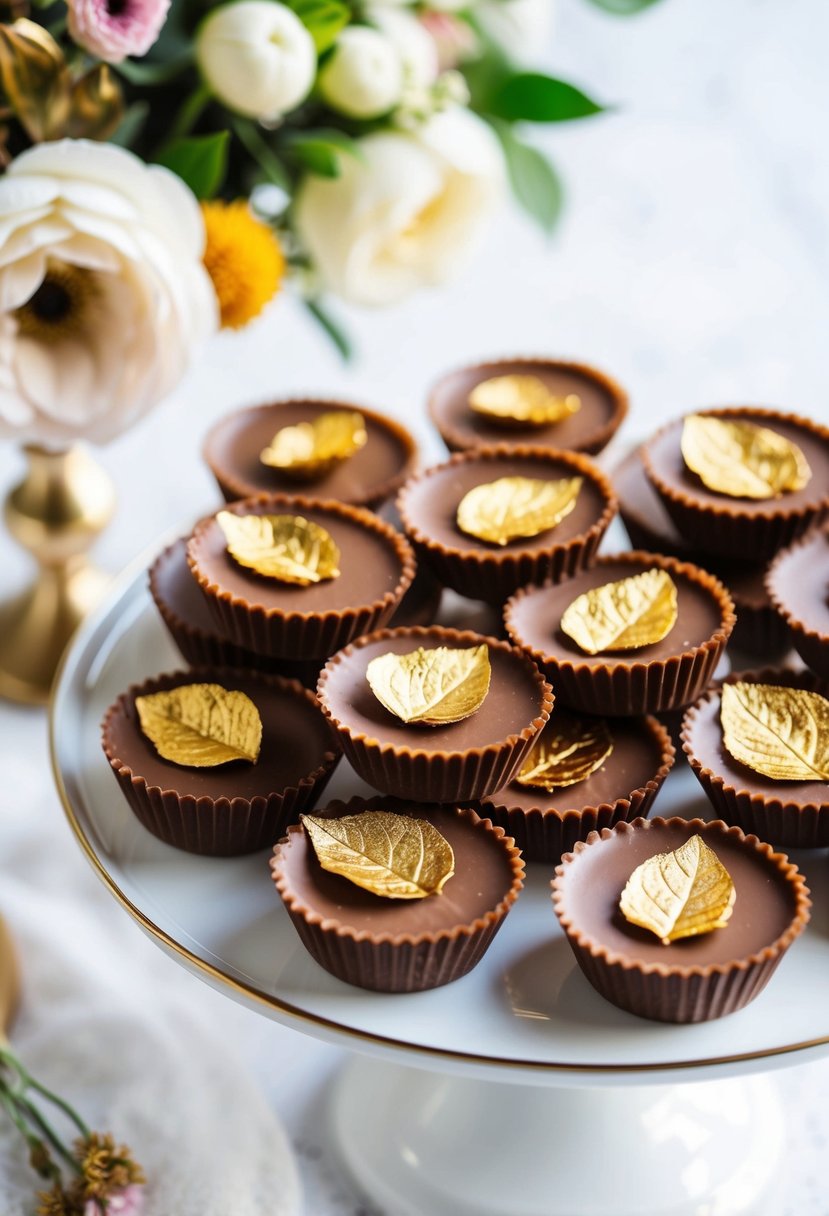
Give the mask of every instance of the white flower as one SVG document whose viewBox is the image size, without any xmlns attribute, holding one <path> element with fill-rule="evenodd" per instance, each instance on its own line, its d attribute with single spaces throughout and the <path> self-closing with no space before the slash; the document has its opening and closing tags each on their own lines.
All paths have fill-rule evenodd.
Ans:
<svg viewBox="0 0 829 1216">
<path fill-rule="evenodd" d="M 422 286 L 439 284 L 454 275 L 479 239 L 503 190 L 503 161 L 498 143 L 487 125 L 467 111 L 456 107 L 435 116 L 415 133 L 384 131 L 371 134 L 360 140 L 361 157 L 343 157 L 341 177 L 332 180 L 310 175 L 300 188 L 295 209 L 298 230 L 328 286 L 344 298 L 363 305 L 389 305 Z"/>
<path fill-rule="evenodd" d="M 481 0 L 474 10 L 483 29 L 493 41 L 497 43 L 508 56 L 519 62 L 532 62 L 542 57 L 551 40 L 554 18 L 555 0 Z"/>
<path fill-rule="evenodd" d="M 179 179 L 162 167 L 148 167 L 133 154 L 114 145 L 67 139 L 37 146 L 16 157 L 0 181 L 0 433 L 40 442 L 65 443 L 80 437 L 103 443 L 126 429 L 178 385 L 201 341 L 217 327 L 217 307 L 212 285 L 203 266 L 204 225 L 195 197 Z"/>
<path fill-rule="evenodd" d="M 368 17 L 392 43 L 396 49 L 402 63 L 406 88 L 428 86 L 436 79 L 438 72 L 438 55 L 433 39 L 418 19 L 409 11 L 375 5 L 366 10 Z"/>
<path fill-rule="evenodd" d="M 296 107 L 309 93 L 316 75 L 317 59 L 313 38 L 298 17 L 287 7 L 272 0 L 239 0 L 213 10 L 200 26 L 196 38 L 196 57 L 203 76 L 216 97 L 231 109 L 243 115 L 267 121 L 275 120 Z"/>
<path fill-rule="evenodd" d="M 366 119 L 387 113 L 400 99 L 403 86 L 403 66 L 400 54 L 391 39 L 379 31 L 366 26 L 352 25 L 345 28 L 339 36 L 332 52 L 319 77 L 320 93 L 331 107 L 350 117 Z"/>
</svg>

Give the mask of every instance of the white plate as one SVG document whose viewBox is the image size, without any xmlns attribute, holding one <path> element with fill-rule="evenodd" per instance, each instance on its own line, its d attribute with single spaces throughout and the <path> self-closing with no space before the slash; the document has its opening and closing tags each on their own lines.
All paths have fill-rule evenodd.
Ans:
<svg viewBox="0 0 829 1216">
<path fill-rule="evenodd" d="M 65 660 L 52 705 L 52 746 L 55 775 L 68 818 L 86 853 L 112 894 L 171 955 L 215 986 L 277 1020 L 372 1053 L 391 1054 L 412 1063 L 553 1084 L 605 1084 L 614 1080 L 657 1080 L 659 1075 L 750 1069 L 829 1051 L 829 910 L 826 851 L 797 854 L 816 903 L 810 927 L 787 954 L 765 992 L 745 1010 L 723 1020 L 695 1027 L 678 1027 L 637 1019 L 604 1002 L 581 975 L 553 914 L 549 892 L 550 866 L 530 865 L 527 885 L 479 967 L 460 981 L 435 991 L 405 996 L 370 993 L 335 980 L 312 960 L 300 943 L 272 885 L 265 852 L 240 859 L 202 859 L 164 845 L 138 823 L 120 793 L 100 747 L 100 721 L 107 706 L 132 682 L 184 666 L 147 594 L 145 561 L 121 577 L 103 605 L 81 630 Z M 683 765 L 670 775 L 655 805 L 659 814 L 706 815 L 710 809 L 689 769 Z M 342 762 L 325 797 L 344 797 L 368 789 Z"/>
</svg>

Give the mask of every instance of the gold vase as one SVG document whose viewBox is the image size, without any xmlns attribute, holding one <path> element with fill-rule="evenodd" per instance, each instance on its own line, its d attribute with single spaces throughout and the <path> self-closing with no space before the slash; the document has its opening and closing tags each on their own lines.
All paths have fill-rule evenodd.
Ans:
<svg viewBox="0 0 829 1216">
<path fill-rule="evenodd" d="M 64 649 L 81 620 L 100 597 L 108 578 L 89 563 L 86 553 L 112 516 L 116 498 L 111 480 L 80 445 L 56 452 L 33 444 L 24 448 L 29 467 L 22 481 L 9 492 L 3 514 L 10 533 L 38 561 L 39 571 L 33 585 L 13 601 L 0 605 L 0 696 L 29 704 L 47 703 L 53 678 Z"/>
</svg>

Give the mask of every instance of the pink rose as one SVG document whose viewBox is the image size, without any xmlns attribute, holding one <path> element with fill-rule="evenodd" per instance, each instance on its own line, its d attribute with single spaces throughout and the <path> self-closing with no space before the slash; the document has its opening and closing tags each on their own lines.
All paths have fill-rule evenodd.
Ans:
<svg viewBox="0 0 829 1216">
<path fill-rule="evenodd" d="M 117 63 L 130 55 L 143 56 L 155 42 L 166 19 L 171 0 L 68 0 L 68 27 L 73 40 L 92 54 L 110 63 Z"/>
<path fill-rule="evenodd" d="M 97 1200 L 89 1200 L 86 1204 L 84 1210 L 84 1216 L 141 1216 L 144 1206 L 143 1187 L 138 1185 L 130 1185 L 125 1189 L 115 1192 L 108 1198 L 105 1210 Z"/>
</svg>

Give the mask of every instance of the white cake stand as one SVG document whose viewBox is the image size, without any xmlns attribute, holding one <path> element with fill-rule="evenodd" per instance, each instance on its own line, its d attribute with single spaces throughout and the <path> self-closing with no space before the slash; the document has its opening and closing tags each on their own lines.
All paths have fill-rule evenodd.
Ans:
<svg viewBox="0 0 829 1216">
<path fill-rule="evenodd" d="M 600 998 L 579 972 L 551 908 L 548 867 L 531 864 L 526 887 L 484 960 L 470 975 L 444 988 L 409 996 L 373 994 L 334 980 L 306 954 L 272 886 L 265 853 L 238 859 L 201 859 L 165 846 L 142 828 L 121 797 L 100 747 L 100 722 L 105 709 L 129 684 L 182 665 L 146 591 L 146 558 L 126 572 L 77 636 L 62 666 L 53 702 L 51 729 L 55 778 L 70 823 L 91 864 L 115 898 L 167 954 L 212 986 L 270 1018 L 354 1051 L 330 1102 L 332 1127 L 346 1164 L 360 1185 L 392 1216 L 725 1216 L 775 1210 L 768 1190 L 777 1170 L 783 1122 L 771 1082 L 762 1072 L 829 1053 L 829 913 L 826 851 L 798 855 L 816 902 L 811 925 L 787 955 L 766 991 L 747 1009 L 726 1019 L 695 1027 L 664 1026 L 624 1014 Z M 681 765 L 668 779 L 657 804 L 661 814 L 704 815 L 709 809 L 690 771 Z M 326 797 L 345 797 L 368 788 L 342 762 Z"/>
</svg>

